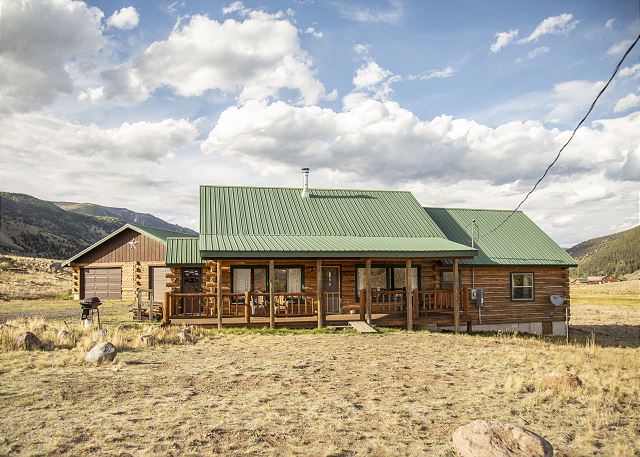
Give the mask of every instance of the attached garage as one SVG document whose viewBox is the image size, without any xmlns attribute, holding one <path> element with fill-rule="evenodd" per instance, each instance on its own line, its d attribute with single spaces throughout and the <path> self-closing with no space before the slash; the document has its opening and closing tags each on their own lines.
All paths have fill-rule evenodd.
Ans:
<svg viewBox="0 0 640 457">
<path fill-rule="evenodd" d="M 168 237 L 186 237 L 180 233 L 130 224 L 126 225 L 69 259 L 65 264 L 73 269 L 73 292 L 75 300 L 95 296 L 103 300 L 119 300 L 134 303 L 139 291 L 153 290 L 154 302 L 162 304 L 167 287 L 167 274 L 170 270 L 166 266 L 166 246 Z"/>
<path fill-rule="evenodd" d="M 98 297 L 102 300 L 122 300 L 122 272 L 121 268 L 80 268 L 82 278 L 80 282 L 81 285 L 80 294 L 81 299 L 89 297 Z"/>
</svg>

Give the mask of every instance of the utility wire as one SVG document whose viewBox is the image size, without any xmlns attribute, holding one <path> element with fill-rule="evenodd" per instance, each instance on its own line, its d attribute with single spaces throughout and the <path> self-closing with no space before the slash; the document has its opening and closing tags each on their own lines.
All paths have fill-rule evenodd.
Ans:
<svg viewBox="0 0 640 457">
<path fill-rule="evenodd" d="M 611 76 L 603 88 L 599 92 L 586 113 L 577 125 L 569 138 L 560 149 L 554 159 L 548 166 L 541 177 L 537 181 L 533 187 L 520 202 L 514 210 L 512 210 L 506 218 L 494 228 L 484 234 L 486 236 L 496 231 L 512 217 L 526 201 L 535 190 L 558 160 L 564 150 L 569 144 L 575 136 L 577 131 L 582 125 L 594 108 L 598 100 L 608 87 L 618 72 L 625 59 L 635 46 L 640 39 L 640 34 L 639 34 L 624 54 L 616 66 Z"/>
</svg>

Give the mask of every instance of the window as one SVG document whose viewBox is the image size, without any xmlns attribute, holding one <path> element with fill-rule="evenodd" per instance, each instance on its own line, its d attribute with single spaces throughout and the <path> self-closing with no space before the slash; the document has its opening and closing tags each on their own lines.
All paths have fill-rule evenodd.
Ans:
<svg viewBox="0 0 640 457">
<path fill-rule="evenodd" d="M 371 289 L 390 290 L 405 289 L 405 273 L 406 269 L 403 267 L 371 267 Z M 365 284 L 366 268 L 359 266 L 356 270 L 357 281 L 356 300 L 359 300 L 360 294 L 360 290 L 365 290 Z M 414 267 L 412 270 L 412 288 L 419 289 L 419 275 L 418 268 Z"/>
<path fill-rule="evenodd" d="M 232 287 L 233 293 L 242 293 L 247 290 L 254 291 L 267 291 L 267 269 L 263 267 L 234 267 L 232 270 Z"/>
<path fill-rule="evenodd" d="M 183 268 L 181 276 L 181 292 L 185 293 L 202 292 L 201 283 L 201 268 Z"/>
<path fill-rule="evenodd" d="M 453 290 L 453 270 L 440 270 L 440 290 Z M 459 271 L 458 279 L 459 289 L 462 289 L 462 276 Z"/>
<path fill-rule="evenodd" d="M 302 292 L 303 285 L 302 284 L 302 269 L 298 267 L 294 268 L 275 268 L 274 287 L 274 292 L 282 292 L 297 293 Z"/>
<path fill-rule="evenodd" d="M 534 277 L 533 273 L 511 273 L 511 300 L 534 300 Z"/>
</svg>

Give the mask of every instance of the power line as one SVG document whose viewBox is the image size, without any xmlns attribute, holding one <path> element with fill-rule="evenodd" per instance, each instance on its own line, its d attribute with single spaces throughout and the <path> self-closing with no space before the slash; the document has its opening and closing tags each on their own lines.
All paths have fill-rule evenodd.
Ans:
<svg viewBox="0 0 640 457">
<path fill-rule="evenodd" d="M 554 159 L 547 167 L 542 176 L 540 177 L 532 188 L 519 203 L 514 210 L 513 209 L 504 220 L 491 230 L 485 233 L 484 236 L 488 235 L 496 231 L 512 217 L 526 201 L 535 190 L 558 160 L 564 150 L 575 136 L 577 131 L 582 125 L 594 108 L 598 100 L 608 87 L 618 72 L 625 59 L 635 46 L 640 39 L 640 34 L 639 34 L 624 54 L 616 66 L 611 76 L 603 88 L 599 92 L 586 113 L 577 125 L 569 138 L 560 149 Z"/>
</svg>

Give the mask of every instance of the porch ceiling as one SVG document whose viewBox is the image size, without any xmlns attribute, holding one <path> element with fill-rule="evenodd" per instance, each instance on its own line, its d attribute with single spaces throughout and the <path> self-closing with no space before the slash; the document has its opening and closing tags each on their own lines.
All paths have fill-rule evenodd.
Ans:
<svg viewBox="0 0 640 457">
<path fill-rule="evenodd" d="M 279 235 L 228 235 L 200 234 L 200 243 L 201 257 L 210 258 L 272 257 L 277 258 L 286 257 L 295 258 L 336 257 L 347 258 L 374 257 L 378 258 L 389 257 L 414 258 L 447 257 L 473 257 L 478 251 L 467 246 L 437 237 L 378 237 Z"/>
</svg>

